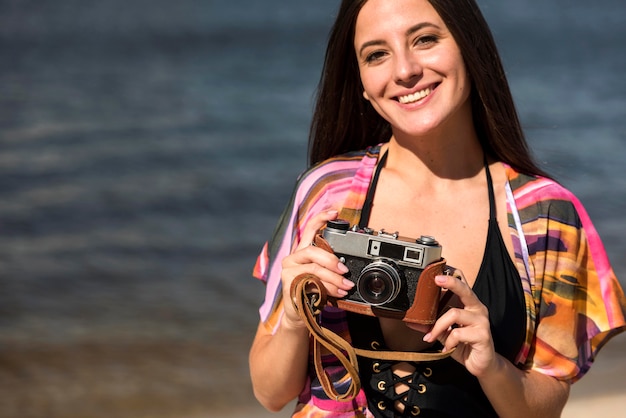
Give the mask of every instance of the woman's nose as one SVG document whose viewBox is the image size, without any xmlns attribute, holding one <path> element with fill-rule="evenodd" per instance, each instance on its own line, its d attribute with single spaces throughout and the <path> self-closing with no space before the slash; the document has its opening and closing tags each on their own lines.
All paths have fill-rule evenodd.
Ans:
<svg viewBox="0 0 626 418">
<path fill-rule="evenodd" d="M 418 76 L 422 75 L 422 67 L 417 56 L 411 51 L 407 51 L 400 54 L 396 55 L 396 60 L 395 77 L 398 82 L 405 82 L 409 81 Z"/>
</svg>

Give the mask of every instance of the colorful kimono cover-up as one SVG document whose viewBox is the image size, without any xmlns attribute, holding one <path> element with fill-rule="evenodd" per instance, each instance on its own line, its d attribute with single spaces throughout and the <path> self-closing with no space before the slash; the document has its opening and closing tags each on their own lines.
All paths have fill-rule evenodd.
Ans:
<svg viewBox="0 0 626 418">
<path fill-rule="evenodd" d="M 506 165 L 508 181 L 506 185 L 509 231 L 514 245 L 516 265 L 522 280 L 527 314 L 526 340 L 517 358 L 517 367 L 528 368 L 573 383 L 587 372 L 598 351 L 611 337 L 625 329 L 626 303 L 623 292 L 610 265 L 602 243 L 583 206 L 573 194 L 553 180 L 520 174 Z M 368 188 L 379 156 L 380 145 L 330 159 L 310 169 L 299 177 L 294 194 L 283 214 L 271 240 L 265 245 L 254 268 L 254 276 L 266 283 L 266 297 L 260 309 L 261 321 L 274 333 L 282 314 L 281 262 L 299 243 L 301 233 L 311 217 L 325 210 L 340 210 L 340 217 L 354 224 L 358 222 Z M 312 387 L 310 381 L 302 393 L 294 417 L 328 416 L 339 417 L 370 416 L 363 391 L 353 402 L 339 402 L 327 399 L 319 387 Z M 323 325 L 350 339 L 344 314 L 338 310 L 328 307 L 321 317 L 329 323 Z M 326 369 L 339 389 L 348 383 L 345 371 L 335 366 L 332 358 L 324 357 Z"/>
</svg>

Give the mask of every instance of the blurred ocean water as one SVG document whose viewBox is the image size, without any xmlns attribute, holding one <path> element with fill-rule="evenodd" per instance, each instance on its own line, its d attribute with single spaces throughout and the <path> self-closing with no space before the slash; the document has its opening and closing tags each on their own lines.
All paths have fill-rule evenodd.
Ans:
<svg viewBox="0 0 626 418">
<path fill-rule="evenodd" d="M 0 4 L 0 342 L 72 344 L 76 342 L 159 339 L 210 342 L 234 335 L 244 341 L 252 337 L 263 287 L 249 276 L 256 256 L 271 233 L 298 173 L 305 168 L 308 125 L 328 32 L 338 0 L 290 1 L 111 0 L 104 2 L 57 0 L 53 2 L 6 0 Z M 626 4 L 619 0 L 604 0 L 591 5 L 581 0 L 558 0 L 550 2 L 480 0 L 498 43 L 528 138 L 540 162 L 582 200 L 600 232 L 621 282 L 626 284 L 626 165 L 626 43 Z M 246 345 L 232 348 L 245 360 Z"/>
</svg>

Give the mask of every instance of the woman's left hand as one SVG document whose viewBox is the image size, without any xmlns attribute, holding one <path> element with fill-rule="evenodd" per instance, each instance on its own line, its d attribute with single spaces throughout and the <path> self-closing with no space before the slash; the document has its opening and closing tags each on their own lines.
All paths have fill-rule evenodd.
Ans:
<svg viewBox="0 0 626 418">
<path fill-rule="evenodd" d="M 498 357 L 495 351 L 490 326 L 488 311 L 467 283 L 460 271 L 456 270 L 454 275 L 444 275 L 436 276 L 435 281 L 440 287 L 445 288 L 454 293 L 459 299 L 464 308 L 451 308 L 438 319 L 430 331 L 424 337 L 424 341 L 432 343 L 437 340 L 444 345 L 444 352 L 456 348 L 452 356 L 455 360 L 464 365 L 471 374 L 477 377 L 481 377 L 498 367 Z"/>
</svg>

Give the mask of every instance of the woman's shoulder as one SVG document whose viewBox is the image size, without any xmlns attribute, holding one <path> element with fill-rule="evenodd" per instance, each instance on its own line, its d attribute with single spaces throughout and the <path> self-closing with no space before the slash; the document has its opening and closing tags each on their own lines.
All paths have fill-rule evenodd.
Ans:
<svg viewBox="0 0 626 418">
<path fill-rule="evenodd" d="M 380 152 L 380 145 L 376 145 L 362 150 L 351 151 L 329 158 L 314 165 L 306 169 L 298 178 L 298 183 L 314 181 L 318 181 L 325 178 L 337 178 L 352 177 L 361 169 L 375 166 Z"/>
<path fill-rule="evenodd" d="M 563 200 L 578 201 L 574 193 L 557 181 L 547 177 L 536 175 L 525 174 L 517 171 L 510 166 L 504 164 L 506 170 L 507 178 L 513 193 L 516 198 L 531 198 L 534 200 Z"/>
<path fill-rule="evenodd" d="M 586 216 L 586 212 L 581 202 L 574 193 L 557 181 L 546 177 L 521 173 L 509 166 L 505 166 L 513 200 L 518 212 L 527 221 L 534 219 L 557 219 L 561 222 L 578 227 L 581 223 L 580 216 Z"/>
</svg>

